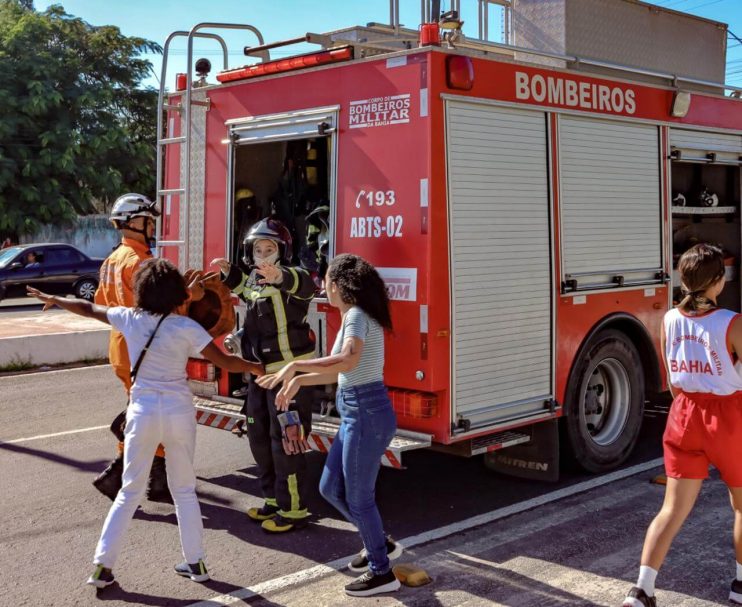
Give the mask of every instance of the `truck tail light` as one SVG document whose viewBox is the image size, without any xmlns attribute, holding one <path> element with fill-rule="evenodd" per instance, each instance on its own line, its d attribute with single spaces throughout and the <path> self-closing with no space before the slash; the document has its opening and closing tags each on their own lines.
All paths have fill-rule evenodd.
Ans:
<svg viewBox="0 0 742 607">
<path fill-rule="evenodd" d="M 389 389 L 389 395 L 394 409 L 397 414 L 401 416 L 416 418 L 428 418 L 435 417 L 438 412 L 438 397 L 434 394 L 423 392 L 398 389 Z"/>
<path fill-rule="evenodd" d="M 189 359 L 186 369 L 188 379 L 200 381 L 206 381 L 210 382 L 215 380 L 216 374 L 215 366 L 210 361 L 199 359 Z"/>
</svg>

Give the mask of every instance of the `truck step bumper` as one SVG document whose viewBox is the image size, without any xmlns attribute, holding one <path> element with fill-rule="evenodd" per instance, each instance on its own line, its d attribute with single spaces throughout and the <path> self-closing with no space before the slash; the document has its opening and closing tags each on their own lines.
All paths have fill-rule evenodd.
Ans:
<svg viewBox="0 0 742 607">
<path fill-rule="evenodd" d="M 196 396 L 194 400 L 197 423 L 203 425 L 229 431 L 240 421 L 245 421 L 245 416 L 240 412 L 241 405 L 230 402 L 224 402 Z M 402 456 L 404 452 L 431 446 L 432 435 L 413 432 L 398 429 L 396 434 L 382 458 L 382 465 L 395 468 L 403 468 L 402 461 Z M 340 425 L 340 419 L 335 417 L 324 417 L 314 413 L 312 424 L 312 431 L 307 440 L 312 450 L 327 453 L 336 435 Z"/>
</svg>

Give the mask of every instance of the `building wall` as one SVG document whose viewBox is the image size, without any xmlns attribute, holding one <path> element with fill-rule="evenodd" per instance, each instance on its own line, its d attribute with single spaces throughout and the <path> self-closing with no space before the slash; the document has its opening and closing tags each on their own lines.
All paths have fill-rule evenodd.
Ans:
<svg viewBox="0 0 742 607">
<path fill-rule="evenodd" d="M 120 236 L 108 219 L 107 215 L 91 215 L 80 217 L 74 222 L 61 225 L 44 225 L 36 233 L 24 235 L 20 239 L 21 243 L 37 243 L 60 242 L 71 244 L 79 249 L 90 257 L 105 258 L 120 240 Z"/>
</svg>

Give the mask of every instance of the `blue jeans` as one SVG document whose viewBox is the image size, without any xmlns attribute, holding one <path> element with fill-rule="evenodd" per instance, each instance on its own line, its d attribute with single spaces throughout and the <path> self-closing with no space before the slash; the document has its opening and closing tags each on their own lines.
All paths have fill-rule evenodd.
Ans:
<svg viewBox="0 0 742 607">
<path fill-rule="evenodd" d="M 341 417 L 341 425 L 329 452 L 320 482 L 320 493 L 329 502 L 350 522 L 358 528 L 368 556 L 370 570 L 375 574 L 385 574 L 391 569 L 386 549 L 386 538 L 381 519 L 375 500 L 375 485 L 381 462 L 381 458 L 396 432 L 396 419 L 386 388 L 382 382 L 373 382 L 368 384 L 337 389 L 337 407 Z"/>
</svg>

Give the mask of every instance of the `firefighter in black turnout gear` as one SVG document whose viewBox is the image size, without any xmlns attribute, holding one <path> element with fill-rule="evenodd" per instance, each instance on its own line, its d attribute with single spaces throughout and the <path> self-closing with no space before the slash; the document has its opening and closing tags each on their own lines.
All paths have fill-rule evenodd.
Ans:
<svg viewBox="0 0 742 607">
<path fill-rule="evenodd" d="M 216 259 L 211 263 L 220 267 L 223 282 L 246 301 L 247 309 L 241 346 L 243 356 L 251 355 L 264 364 L 267 373 L 276 372 L 291 360 L 314 357 L 314 339 L 306 320 L 310 303 L 315 291 L 315 286 L 308 272 L 302 268 L 290 266 L 292 243 L 290 232 L 280 221 L 268 217 L 255 224 L 245 238 L 243 262 L 250 270 L 249 275 L 225 259 Z M 248 510 L 248 517 L 260 522 L 263 529 L 269 532 L 280 533 L 305 526 L 308 513 L 303 497 L 306 472 L 306 462 L 302 449 L 285 449 L 275 401 L 278 389 L 266 390 L 251 380 L 246 399 L 247 432 L 251 450 L 258 467 L 261 486 L 265 500 L 263 507 Z M 311 430 L 311 391 L 300 390 L 290 408 L 298 413 L 306 437 Z"/>
</svg>

